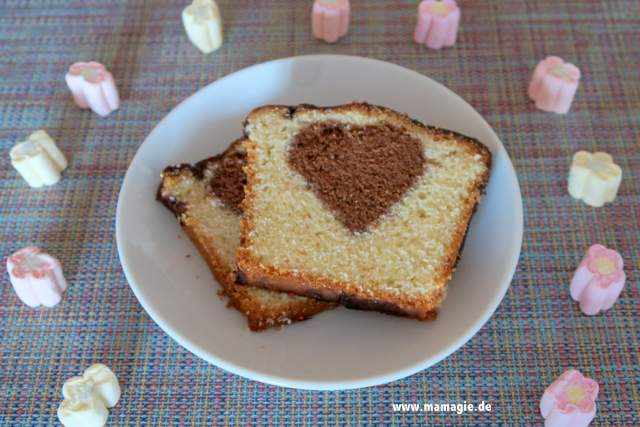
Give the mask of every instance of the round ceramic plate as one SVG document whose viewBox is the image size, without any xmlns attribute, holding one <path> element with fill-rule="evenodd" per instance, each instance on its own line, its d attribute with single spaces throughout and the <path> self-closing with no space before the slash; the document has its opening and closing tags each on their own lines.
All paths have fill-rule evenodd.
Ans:
<svg viewBox="0 0 640 427">
<path fill-rule="evenodd" d="M 522 237 L 522 205 L 516 174 L 502 143 L 486 122 L 472 107 L 451 91 L 425 76 L 393 64 L 357 57 L 322 55 L 283 59 L 256 65 L 232 74 L 205 87 L 179 105 L 159 123 L 139 149 L 130 166 L 120 192 L 116 221 L 117 243 L 122 266 L 132 289 L 144 308 L 168 335 L 196 355 L 228 371 L 259 381 L 282 386 L 307 389 L 346 389 L 376 385 L 408 376 L 431 366 L 458 349 L 476 333 L 495 311 L 509 286 L 518 260 Z M 248 330 L 245 318 L 216 297 L 218 286 L 194 247 L 178 226 L 175 217 L 155 200 L 160 173 L 166 165 L 185 162 L 194 162 L 221 152 L 230 142 L 242 135 L 242 123 L 245 115 L 255 107 L 266 104 L 296 104 L 337 105 L 356 100 L 385 106 L 407 114 L 425 123 L 453 130 L 476 138 L 489 147 L 494 155 L 490 183 L 471 224 L 463 254 L 449 288 L 449 294 L 436 321 L 424 322 L 370 312 L 354 311 L 341 308 L 323 313 L 310 320 L 274 330 L 255 333 Z"/>
</svg>

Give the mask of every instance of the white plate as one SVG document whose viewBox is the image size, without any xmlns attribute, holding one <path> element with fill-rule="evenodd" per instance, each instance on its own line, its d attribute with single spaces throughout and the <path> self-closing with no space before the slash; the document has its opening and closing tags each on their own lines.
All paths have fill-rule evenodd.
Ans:
<svg viewBox="0 0 640 427">
<path fill-rule="evenodd" d="M 440 361 L 468 341 L 491 316 L 507 290 L 517 264 L 522 240 L 522 204 L 517 178 L 503 145 L 490 127 L 474 109 L 451 91 L 427 77 L 393 64 L 357 57 L 322 55 L 282 59 L 253 66 L 232 74 L 205 87 L 179 105 L 159 123 L 139 149 L 126 174 L 118 202 L 116 224 L 118 250 L 125 274 L 140 303 L 165 332 L 194 354 L 228 371 L 262 382 L 303 389 L 347 389 L 376 385 L 409 376 Z M 233 140 L 241 135 L 243 117 L 255 107 L 268 103 L 334 105 L 354 101 L 359 100 L 394 108 L 426 123 L 454 130 L 477 138 L 490 148 L 494 156 L 490 184 L 471 225 L 462 257 L 450 286 L 449 294 L 436 322 L 422 322 L 374 313 L 339 309 L 323 313 L 308 321 L 295 324 L 282 329 L 253 333 L 248 330 L 243 316 L 220 301 L 216 295 L 218 288 L 206 266 L 171 214 L 154 199 L 161 170 L 167 165 L 182 162 L 193 162 L 220 152 Z"/>
</svg>

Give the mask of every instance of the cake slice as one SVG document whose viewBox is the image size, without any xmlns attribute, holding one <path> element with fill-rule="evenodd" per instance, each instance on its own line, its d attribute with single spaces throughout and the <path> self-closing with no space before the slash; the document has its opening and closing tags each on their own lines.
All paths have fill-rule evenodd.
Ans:
<svg viewBox="0 0 640 427">
<path fill-rule="evenodd" d="M 446 293 L 446 286 L 453 272 L 471 217 L 489 178 L 491 157 L 490 151 L 478 141 L 453 132 L 426 126 L 404 115 L 385 108 L 359 103 L 321 109 L 311 105 L 261 107 L 250 113 L 245 122 L 245 132 L 249 139 L 245 144 L 248 158 L 241 242 L 236 258 L 245 279 L 254 285 L 340 303 L 348 307 L 378 311 L 421 319 L 434 319 Z"/>
<path fill-rule="evenodd" d="M 223 154 L 202 161 L 194 165 L 168 166 L 162 173 L 157 198 L 176 215 L 182 227 L 198 249 L 223 289 L 222 293 L 228 297 L 229 304 L 247 316 L 250 329 L 255 331 L 306 319 L 315 314 L 332 307 L 334 305 L 308 298 L 236 284 L 235 253 L 240 240 L 241 203 L 244 195 L 243 190 L 245 179 L 243 169 L 246 157 L 241 140 L 234 142 Z"/>
</svg>

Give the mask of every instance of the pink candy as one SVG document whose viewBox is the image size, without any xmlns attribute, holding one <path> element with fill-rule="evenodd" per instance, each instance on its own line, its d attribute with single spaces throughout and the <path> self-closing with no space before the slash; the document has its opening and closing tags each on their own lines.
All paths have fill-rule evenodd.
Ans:
<svg viewBox="0 0 640 427">
<path fill-rule="evenodd" d="M 119 107 L 119 98 L 117 89 L 112 75 L 102 64 L 95 62 L 77 62 L 72 65 L 65 77 L 68 86 L 72 93 L 76 105 L 83 109 L 90 108 L 96 113 L 104 117 Z"/>
<path fill-rule="evenodd" d="M 583 376 L 578 370 L 570 369 L 565 372 L 545 390 L 540 403 L 541 413 L 545 420 L 545 427 L 588 427 L 597 412 L 595 401 L 598 395 L 599 389 L 598 383 L 591 379 Z"/>
<path fill-rule="evenodd" d="M 420 4 L 418 10 L 418 22 L 415 30 L 414 37 L 415 43 L 424 44 L 432 49 L 439 49 L 443 47 L 449 47 L 455 45 L 461 15 L 460 10 L 454 0 L 434 1 L 436 0 L 423 0 Z"/>
<path fill-rule="evenodd" d="M 40 305 L 51 307 L 59 303 L 63 292 L 66 288 L 66 282 L 63 276 L 61 264 L 54 258 L 47 254 L 41 253 L 37 247 L 26 247 L 16 252 L 7 259 L 7 270 L 10 276 L 10 280 L 19 298 L 30 307 L 36 307 Z"/>
<path fill-rule="evenodd" d="M 580 303 L 580 308 L 583 313 L 589 315 L 595 315 L 601 311 L 610 309 L 618 298 L 624 287 L 625 279 L 625 274 L 623 270 L 623 261 L 620 255 L 615 251 L 598 244 L 595 244 L 588 249 L 586 256 L 577 269 L 570 284 L 570 293 L 572 298 Z"/>
<path fill-rule="evenodd" d="M 349 0 L 315 0 L 313 5 L 312 14 L 312 28 L 313 36 L 318 39 L 322 39 L 327 42 L 331 43 L 335 42 L 341 37 L 347 34 L 349 26 L 350 12 L 350 4 Z"/>
<path fill-rule="evenodd" d="M 536 107 L 542 110 L 563 114 L 569 111 L 579 84 L 581 74 L 579 69 L 574 65 L 569 63 L 565 63 L 561 58 L 552 56 L 540 62 L 535 69 L 528 91 L 529 96 L 535 103 Z"/>
</svg>

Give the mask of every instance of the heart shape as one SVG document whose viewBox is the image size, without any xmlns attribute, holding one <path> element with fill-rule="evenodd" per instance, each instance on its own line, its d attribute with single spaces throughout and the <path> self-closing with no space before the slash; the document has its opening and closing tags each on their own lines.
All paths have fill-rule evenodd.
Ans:
<svg viewBox="0 0 640 427">
<path fill-rule="evenodd" d="M 305 178 L 318 198 L 333 211 L 336 218 L 352 232 L 364 232 L 394 205 L 398 202 L 424 172 L 426 163 L 421 142 L 403 129 L 387 123 L 363 126 L 327 121 L 309 125 L 299 131 L 289 149 L 289 166 Z"/>
</svg>

